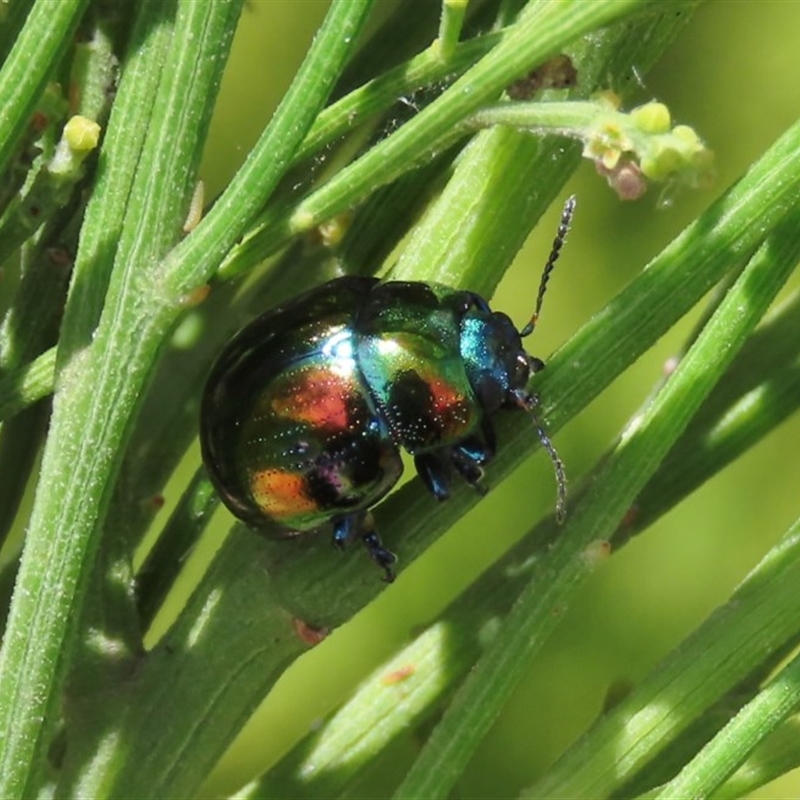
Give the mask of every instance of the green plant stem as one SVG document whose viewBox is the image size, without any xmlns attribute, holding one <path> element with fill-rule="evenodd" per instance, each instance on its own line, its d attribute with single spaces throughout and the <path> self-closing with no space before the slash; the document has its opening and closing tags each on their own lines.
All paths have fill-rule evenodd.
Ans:
<svg viewBox="0 0 800 800">
<path fill-rule="evenodd" d="M 420 727 L 468 669 L 466 659 L 473 661 L 480 650 L 472 640 L 475 630 L 462 627 L 476 621 L 471 614 L 458 614 L 458 619 L 443 619 L 431 625 L 408 645 L 368 676 L 350 700 L 333 714 L 321 729 L 311 733 L 265 774 L 235 793 L 236 800 L 253 800 L 266 797 L 302 797 L 307 800 L 347 796 L 359 775 L 374 763 L 389 742 Z"/>
<path fill-rule="evenodd" d="M 51 348 L 28 364 L 0 378 L 0 421 L 8 420 L 20 411 L 52 393 L 54 386 L 56 348 Z"/>
<path fill-rule="evenodd" d="M 468 0 L 442 0 L 442 6 L 439 33 L 436 44 L 441 60 L 446 62 L 451 59 L 458 43 L 467 8 Z"/>
<path fill-rule="evenodd" d="M 641 489 L 734 356 L 785 281 L 800 254 L 800 237 L 792 236 L 799 222 L 794 214 L 770 238 L 770 248 L 763 248 L 751 261 L 677 369 L 653 402 L 628 430 L 577 507 L 561 538 L 543 559 L 538 571 L 501 627 L 497 637 L 464 684 L 395 795 L 400 798 L 446 796 L 539 648 L 554 628 L 572 596 L 595 565 L 588 553 L 591 543 L 608 539 Z M 585 783 L 574 782 L 568 796 L 605 796 L 619 777 L 619 770 L 604 761 L 584 778 Z M 549 790 L 538 796 L 553 796 Z"/>
<path fill-rule="evenodd" d="M 576 102 L 565 102 L 540 103 L 532 102 L 507 102 L 484 107 L 480 109 L 467 120 L 467 124 L 479 129 L 501 125 L 521 130 L 528 130 L 540 133 L 556 133 L 566 136 L 575 137 L 586 131 L 597 118 L 598 104 L 592 101 Z"/>
<path fill-rule="evenodd" d="M 739 769 L 718 789 L 712 793 L 713 800 L 733 800 L 748 796 L 756 789 L 796 768 L 800 765 L 800 753 L 798 749 L 798 736 L 800 732 L 800 719 L 796 714 L 766 738 Z"/>
<path fill-rule="evenodd" d="M 173 182 L 198 158 L 204 126 L 198 114 L 208 116 L 214 84 L 224 59 L 231 28 L 230 13 L 239 11 L 235 4 L 186 4 L 182 5 L 175 24 L 196 49 L 172 49 L 172 69 L 162 72 L 162 96 L 174 105 L 157 107 L 147 161 L 144 156 L 136 176 L 141 193 L 160 185 L 160 203 L 143 215 L 136 229 L 138 249 L 128 249 L 109 285 L 108 302 L 92 337 L 93 308 L 68 305 L 64 327 L 82 340 L 91 335 L 91 342 L 78 357 L 63 363 L 47 446 L 0 661 L 0 727 L 8 733 L 0 759 L 0 796 L 24 796 L 36 793 L 72 639 L 88 582 L 102 516 L 108 503 L 129 422 L 154 357 L 175 318 L 175 308 L 154 292 L 159 288 L 152 276 L 153 250 L 164 245 L 164 228 L 173 225 L 173 236 L 180 227 L 182 198 Z M 189 108 L 195 128 L 190 136 L 178 123 Z M 167 219 L 153 217 L 154 212 L 164 211 L 164 194 L 172 201 L 172 212 Z M 137 331 L 137 346 L 131 349 L 130 331 Z M 146 284 L 144 290 L 134 279 L 135 274 Z M 170 80 L 178 92 L 169 93 Z M 176 138 L 171 144 L 164 131 Z"/>
<path fill-rule="evenodd" d="M 0 174 L 4 173 L 9 166 L 21 137 L 43 89 L 56 63 L 71 41 L 71 37 L 89 0 L 36 0 L 14 45 L 0 71 L 0 106 L 3 110 L 0 120 Z"/>
<path fill-rule="evenodd" d="M 219 503 L 219 499 L 208 478 L 205 470 L 201 468 L 193 477 L 166 525 L 156 544 L 148 555 L 137 575 L 137 593 L 139 617 L 143 631 L 148 629 L 197 539 L 197 534 Z"/>
<path fill-rule="evenodd" d="M 416 228 L 391 275 L 396 280 L 425 280 L 466 288 L 489 297 L 543 210 L 548 207 L 579 160 L 578 149 L 555 139 L 542 141 L 508 128 L 499 128 L 475 137 L 464 149 L 451 177 L 438 200 L 428 208 L 424 218 Z"/>
<path fill-rule="evenodd" d="M 315 121 L 306 138 L 292 160 L 293 165 L 311 156 L 350 130 L 355 122 L 361 123 L 373 116 L 391 107 L 399 98 L 418 89 L 460 73 L 494 48 L 507 32 L 501 31 L 483 35 L 459 44 L 448 62 L 444 64 L 430 48 L 397 67 L 355 89 L 323 110 Z"/>
<path fill-rule="evenodd" d="M 413 14 L 409 13 L 409 7 L 404 3 L 399 3 L 363 41 L 343 70 L 332 93 L 332 98 L 336 100 L 395 66 L 415 57 L 429 46 L 431 39 L 431 32 L 436 24 L 440 8 L 439 0 L 422 0 L 413 4 Z M 484 31 L 488 26 L 484 24 L 473 30 L 475 34 Z"/>
<path fill-rule="evenodd" d="M 287 666 L 311 645 L 299 638 L 292 616 L 285 611 L 264 567 L 263 540 L 248 530 L 237 530 L 225 541 L 219 555 L 203 577 L 203 591 L 194 591 L 187 604 L 185 619 L 194 618 L 194 626 L 174 625 L 142 664 L 135 683 L 126 687 L 124 716 L 109 720 L 108 730 L 117 732 L 129 745 L 126 761 L 107 789 L 110 796 L 148 794 L 159 797 L 186 797 L 196 795 L 197 789 L 256 706 Z M 251 613 L 250 602 L 259 603 L 258 613 Z M 230 574 L 238 574 L 238 580 L 230 582 Z"/>
<path fill-rule="evenodd" d="M 656 770 L 665 748 L 713 705 L 723 699 L 775 653 L 788 646 L 796 645 L 798 634 L 798 597 L 794 589 L 800 568 L 800 529 L 797 522 L 735 591 L 728 603 L 718 609 L 621 702 L 597 721 L 556 763 L 542 779 L 523 793 L 523 797 L 605 797 L 641 770 Z"/>
<path fill-rule="evenodd" d="M 800 657 L 795 657 L 762 692 L 743 708 L 729 724 L 671 781 L 656 794 L 657 800 L 679 800 L 686 797 L 707 797 L 731 775 L 753 750 L 800 706 Z"/>
<path fill-rule="evenodd" d="M 117 249 L 120 241 L 137 168 L 139 164 L 159 86 L 160 77 L 173 42 L 175 7 L 174 0 L 142 4 L 133 27 L 129 49 L 122 66 L 120 82 L 109 122 L 103 136 L 102 155 L 107 168 L 100 171 L 87 206 L 74 265 L 64 322 L 60 333 L 58 359 L 62 364 L 89 342 L 102 310 Z"/>
<path fill-rule="evenodd" d="M 766 435 L 797 409 L 800 402 L 800 311 L 800 293 L 795 293 L 751 338 L 695 418 L 667 456 L 658 472 L 637 497 L 631 519 L 615 536 L 615 540 L 623 541 L 647 527 L 684 497 Z"/>
<path fill-rule="evenodd" d="M 173 250 L 166 265 L 170 290 L 178 297 L 186 295 L 210 279 L 221 261 L 241 236 L 242 220 L 249 222 L 263 206 L 291 162 L 292 158 L 325 101 L 374 0 L 351 0 L 335 3 L 317 35 L 314 45 L 276 111 L 271 121 L 242 167 L 206 216 L 185 240 Z"/>
</svg>

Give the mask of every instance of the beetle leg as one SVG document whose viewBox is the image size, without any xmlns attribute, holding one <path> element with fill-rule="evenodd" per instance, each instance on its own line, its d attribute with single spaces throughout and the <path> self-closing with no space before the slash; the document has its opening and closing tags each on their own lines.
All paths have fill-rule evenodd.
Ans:
<svg viewBox="0 0 800 800">
<path fill-rule="evenodd" d="M 481 421 L 481 436 L 473 435 L 464 439 L 452 448 L 450 457 L 454 466 L 459 473 L 479 494 L 484 495 L 487 490 L 480 482 L 483 476 L 482 466 L 490 462 L 494 457 L 496 450 L 496 437 L 493 424 L 489 416 L 485 414 Z"/>
<path fill-rule="evenodd" d="M 356 525 L 355 515 L 348 515 L 332 519 L 333 527 L 333 535 L 332 540 L 334 545 L 340 550 L 344 550 L 347 544 L 358 534 L 359 526 Z"/>
<path fill-rule="evenodd" d="M 391 567 L 397 560 L 396 555 L 384 547 L 375 529 L 371 513 L 353 513 L 333 520 L 333 544 L 341 550 L 354 538 L 361 538 L 370 556 L 377 565 L 384 570 L 384 580 L 388 583 L 393 582 L 395 577 L 394 572 Z"/>
<path fill-rule="evenodd" d="M 483 422 L 488 424 L 482 425 L 483 432 L 487 433 L 490 441 L 488 443 L 482 438 L 475 435 L 466 437 L 452 447 L 453 454 L 468 460 L 478 466 L 484 465 L 491 461 L 495 453 L 494 440 L 494 433 L 490 423 L 486 420 Z"/>
<path fill-rule="evenodd" d="M 420 477 L 430 492 L 440 501 L 447 499 L 450 493 L 449 489 L 450 479 L 448 465 L 434 452 L 425 452 L 414 456 L 415 466 Z"/>
<path fill-rule="evenodd" d="M 397 561 L 396 555 L 384 547 L 376 531 L 373 529 L 362 535 L 362 539 L 370 556 L 377 565 L 384 570 L 384 581 L 391 584 L 395 578 L 395 574 L 391 566 Z"/>
<path fill-rule="evenodd" d="M 495 429 L 492 421 L 489 415 L 484 414 L 481 421 L 481 431 L 483 438 L 483 444 L 485 455 L 485 459 L 482 463 L 487 463 L 493 459 L 496 453 L 497 443 Z"/>
<path fill-rule="evenodd" d="M 484 496 L 488 490 L 481 482 L 483 476 L 483 472 L 482 468 L 469 458 L 464 456 L 454 449 L 452 456 L 453 463 L 457 471 L 468 484 L 477 491 L 479 495 Z"/>
<path fill-rule="evenodd" d="M 451 450 L 451 460 L 457 471 L 469 485 L 473 487 L 479 494 L 484 495 L 488 489 L 480 483 L 483 476 L 481 465 L 490 459 L 490 455 L 481 441 L 473 436 L 454 446 Z"/>
</svg>

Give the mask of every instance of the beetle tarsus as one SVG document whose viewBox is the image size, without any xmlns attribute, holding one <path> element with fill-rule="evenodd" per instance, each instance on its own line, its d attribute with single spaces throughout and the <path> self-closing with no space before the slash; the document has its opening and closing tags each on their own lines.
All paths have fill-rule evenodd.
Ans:
<svg viewBox="0 0 800 800">
<path fill-rule="evenodd" d="M 456 470 L 467 483 L 477 491 L 479 495 L 484 496 L 487 491 L 486 487 L 480 483 L 483 476 L 483 470 L 480 465 L 488 460 L 483 452 L 475 451 L 471 450 L 467 443 L 463 447 L 459 445 L 455 446 L 451 449 L 451 460 Z"/>
<path fill-rule="evenodd" d="M 392 566 L 397 560 L 396 555 L 384 547 L 379 536 L 375 530 L 371 514 L 357 512 L 345 516 L 339 517 L 333 521 L 333 531 L 332 542 L 339 550 L 344 550 L 350 541 L 357 538 L 361 539 L 373 561 L 384 571 L 384 582 L 393 583 L 395 576 Z"/>
<path fill-rule="evenodd" d="M 395 574 L 392 565 L 396 563 L 397 559 L 396 555 L 384 547 L 377 533 L 373 530 L 361 536 L 370 556 L 376 564 L 384 570 L 384 575 L 383 580 L 387 583 L 392 583 L 395 579 Z"/>
</svg>

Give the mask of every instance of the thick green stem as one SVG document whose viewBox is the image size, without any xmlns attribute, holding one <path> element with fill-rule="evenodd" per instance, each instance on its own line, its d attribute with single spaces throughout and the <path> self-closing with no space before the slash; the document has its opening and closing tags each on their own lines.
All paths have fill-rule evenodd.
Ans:
<svg viewBox="0 0 800 800">
<path fill-rule="evenodd" d="M 71 647 L 71 640 L 89 578 L 102 518 L 109 500 L 129 424 L 157 352 L 177 316 L 176 300 L 162 297 L 152 269 L 158 249 L 164 245 L 164 227 L 172 224 L 179 231 L 182 199 L 171 180 L 185 180 L 185 172 L 197 160 L 205 126 L 198 123 L 198 109 L 207 116 L 226 51 L 238 7 L 233 3 L 204 4 L 184 3 L 177 17 L 176 27 L 197 49 L 173 49 L 171 68 L 162 72 L 162 93 L 173 105 L 155 109 L 163 129 L 159 139 L 153 129 L 148 160 L 140 166 L 136 179 L 141 190 L 160 182 L 160 194 L 172 192 L 172 213 L 165 218 L 146 217 L 134 229 L 139 247 L 130 250 L 111 278 L 112 289 L 96 330 L 92 333 L 93 309 L 73 304 L 68 308 L 64 327 L 72 329 L 83 343 L 91 336 L 91 342 L 77 357 L 71 347 L 64 353 L 50 432 L 42 464 L 40 479 L 0 660 L 0 728 L 7 733 L 0 759 L 0 796 L 35 795 Z M 177 123 L 181 114 L 191 113 L 196 129 L 191 137 Z M 174 95 L 167 90 L 171 80 L 177 91 Z M 135 345 L 131 348 L 131 331 L 136 331 Z M 176 138 L 171 144 L 164 130 Z M 125 196 L 115 200 L 125 206 Z"/>
</svg>

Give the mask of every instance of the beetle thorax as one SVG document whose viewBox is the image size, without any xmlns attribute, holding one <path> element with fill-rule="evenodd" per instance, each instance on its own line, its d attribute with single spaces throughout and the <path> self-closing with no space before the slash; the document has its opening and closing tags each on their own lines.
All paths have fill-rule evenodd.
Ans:
<svg viewBox="0 0 800 800">
<path fill-rule="evenodd" d="M 460 345 L 463 362 L 471 384 L 485 411 L 491 413 L 505 405 L 515 404 L 514 394 L 526 387 L 530 374 L 530 359 L 523 347 L 519 333 L 508 316 L 500 312 L 485 311 L 481 309 L 472 309 L 462 318 Z"/>
</svg>

